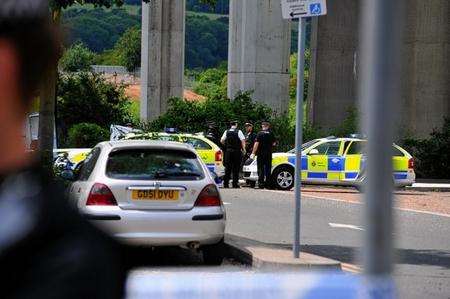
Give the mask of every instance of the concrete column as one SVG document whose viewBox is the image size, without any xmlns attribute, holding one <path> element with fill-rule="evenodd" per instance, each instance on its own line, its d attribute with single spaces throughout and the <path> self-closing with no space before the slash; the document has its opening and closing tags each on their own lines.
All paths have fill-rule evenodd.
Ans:
<svg viewBox="0 0 450 299">
<path fill-rule="evenodd" d="M 358 33 L 358 12 L 359 0 L 341 0 L 337 1 L 327 1 L 327 15 L 312 19 L 310 79 L 308 90 L 308 105 L 309 109 L 308 122 L 325 130 L 339 126 L 346 117 L 348 109 L 353 107 L 358 108 L 358 104 L 356 100 L 357 59 Z"/>
<path fill-rule="evenodd" d="M 403 34 L 403 48 L 401 78 L 401 97 L 396 104 L 398 108 L 395 118 L 397 133 L 400 137 L 408 135 L 419 137 L 426 137 L 435 128 L 440 128 L 445 117 L 450 117 L 450 78 L 449 74 L 450 64 L 449 56 L 450 52 L 450 2 L 446 0 L 412 0 L 406 2 L 405 9 L 406 17 Z M 358 107 L 359 104 L 356 97 L 356 81 L 358 77 L 358 57 L 357 48 L 358 44 L 359 10 L 359 0 L 340 0 L 338 1 L 328 1 L 328 15 L 313 19 L 311 39 L 311 64 L 308 100 L 309 110 L 309 120 L 313 125 L 326 129 L 338 127 L 347 116 L 348 107 Z"/>
<path fill-rule="evenodd" d="M 150 121 L 158 117 L 167 110 L 167 102 L 170 97 L 183 97 L 184 54 L 185 28 L 185 0 L 152 0 L 149 4 L 142 3 L 142 51 L 141 74 L 141 119 L 145 121 Z"/>
<path fill-rule="evenodd" d="M 435 128 L 441 128 L 445 117 L 450 117 L 450 24 L 449 20 L 450 12 L 450 2 L 446 0 L 412 0 L 407 3 L 407 11 L 404 35 L 402 89 L 401 108 L 398 117 L 398 126 L 404 135 L 413 135 L 419 137 L 425 137 Z"/>
<path fill-rule="evenodd" d="M 278 113 L 287 112 L 289 100 L 289 79 L 290 31 L 290 22 L 282 19 L 280 0 L 230 0 L 229 58 L 228 65 L 228 97 L 232 98 L 240 91 L 253 91 L 253 99 L 266 104 Z"/>
</svg>

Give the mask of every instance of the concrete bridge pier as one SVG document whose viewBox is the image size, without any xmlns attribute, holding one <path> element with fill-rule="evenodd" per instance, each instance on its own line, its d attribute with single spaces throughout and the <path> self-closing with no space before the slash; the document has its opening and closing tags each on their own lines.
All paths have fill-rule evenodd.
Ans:
<svg viewBox="0 0 450 299">
<path fill-rule="evenodd" d="M 185 0 L 152 0 L 151 3 L 142 3 L 142 45 L 141 68 L 141 119 L 144 121 L 151 121 L 167 111 L 167 102 L 170 97 L 183 97 L 184 54 L 185 28 Z"/>
<path fill-rule="evenodd" d="M 228 65 L 228 97 L 232 98 L 240 91 L 253 91 L 252 99 L 266 104 L 279 114 L 287 111 L 289 102 L 289 63 L 291 34 L 289 21 L 282 19 L 280 0 L 230 0 L 229 56 Z"/>
</svg>

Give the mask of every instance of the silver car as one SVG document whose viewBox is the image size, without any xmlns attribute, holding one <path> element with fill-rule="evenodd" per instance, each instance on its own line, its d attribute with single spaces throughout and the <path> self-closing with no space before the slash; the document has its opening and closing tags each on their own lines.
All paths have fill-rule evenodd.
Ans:
<svg viewBox="0 0 450 299">
<path fill-rule="evenodd" d="M 202 250 L 205 262 L 209 264 L 219 264 L 222 260 L 222 250 L 226 218 L 225 211 L 218 189 L 208 169 L 198 156 L 193 148 L 185 144 L 160 141 L 128 141 L 100 142 L 90 153 L 81 167 L 76 179 L 69 188 L 70 196 L 82 213 L 92 222 L 118 239 L 129 244 L 152 246 L 179 246 Z"/>
</svg>

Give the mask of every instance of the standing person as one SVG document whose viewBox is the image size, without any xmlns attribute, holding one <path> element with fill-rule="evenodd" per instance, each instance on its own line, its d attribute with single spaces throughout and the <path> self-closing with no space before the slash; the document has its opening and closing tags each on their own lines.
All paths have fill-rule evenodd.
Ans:
<svg viewBox="0 0 450 299">
<path fill-rule="evenodd" d="M 229 182 L 232 174 L 233 181 L 231 186 L 234 188 L 239 188 L 238 182 L 239 180 L 239 171 L 241 166 L 242 158 L 242 152 L 245 152 L 245 137 L 241 130 L 237 129 L 237 121 L 232 121 L 230 124 L 230 129 L 226 130 L 223 134 L 221 138 L 221 143 L 225 146 L 224 157 L 225 174 L 224 179 L 224 188 L 229 188 Z"/>
<path fill-rule="evenodd" d="M 245 149 L 246 155 L 245 153 L 244 161 L 245 161 L 249 158 L 251 153 L 252 153 L 253 149 L 256 139 L 257 134 L 254 132 L 253 125 L 252 123 L 247 122 L 244 126 L 246 131 L 245 138 Z"/>
<path fill-rule="evenodd" d="M 0 264 L 1 298 L 119 298 L 123 296 L 126 272 L 121 263 L 121 250 L 118 244 L 84 220 L 65 198 L 64 190 L 57 185 L 27 151 L 23 134 L 24 124 L 32 101 L 50 68 L 56 66 L 60 43 L 50 22 L 48 2 L 43 0 L 0 0 L 0 200 Z"/>
<path fill-rule="evenodd" d="M 250 158 L 253 159 L 257 156 L 258 183 L 258 187 L 261 189 L 270 187 L 270 179 L 272 164 L 272 157 L 273 147 L 276 143 L 276 139 L 270 129 L 270 123 L 265 120 L 262 124 L 262 130 L 257 134 L 255 143 Z"/>
</svg>

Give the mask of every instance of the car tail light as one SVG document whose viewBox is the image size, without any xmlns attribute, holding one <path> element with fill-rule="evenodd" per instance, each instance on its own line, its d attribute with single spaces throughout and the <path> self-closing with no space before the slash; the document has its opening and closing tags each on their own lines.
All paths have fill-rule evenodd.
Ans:
<svg viewBox="0 0 450 299">
<path fill-rule="evenodd" d="M 412 158 L 411 157 L 408 161 L 408 169 L 414 169 L 414 159 Z"/>
<path fill-rule="evenodd" d="M 221 162 L 222 160 L 222 151 L 218 150 L 220 151 L 216 151 L 215 156 L 215 161 L 217 162 Z"/>
<path fill-rule="evenodd" d="M 86 205 L 93 205 L 112 206 L 116 206 L 117 204 L 116 199 L 115 199 L 113 194 L 109 188 L 106 185 L 98 183 L 95 183 L 91 189 L 87 200 Z"/>
<path fill-rule="evenodd" d="M 220 206 L 221 204 L 221 200 L 219 192 L 216 186 L 212 184 L 207 186 L 201 191 L 195 203 L 195 206 L 199 207 L 203 207 Z"/>
</svg>

